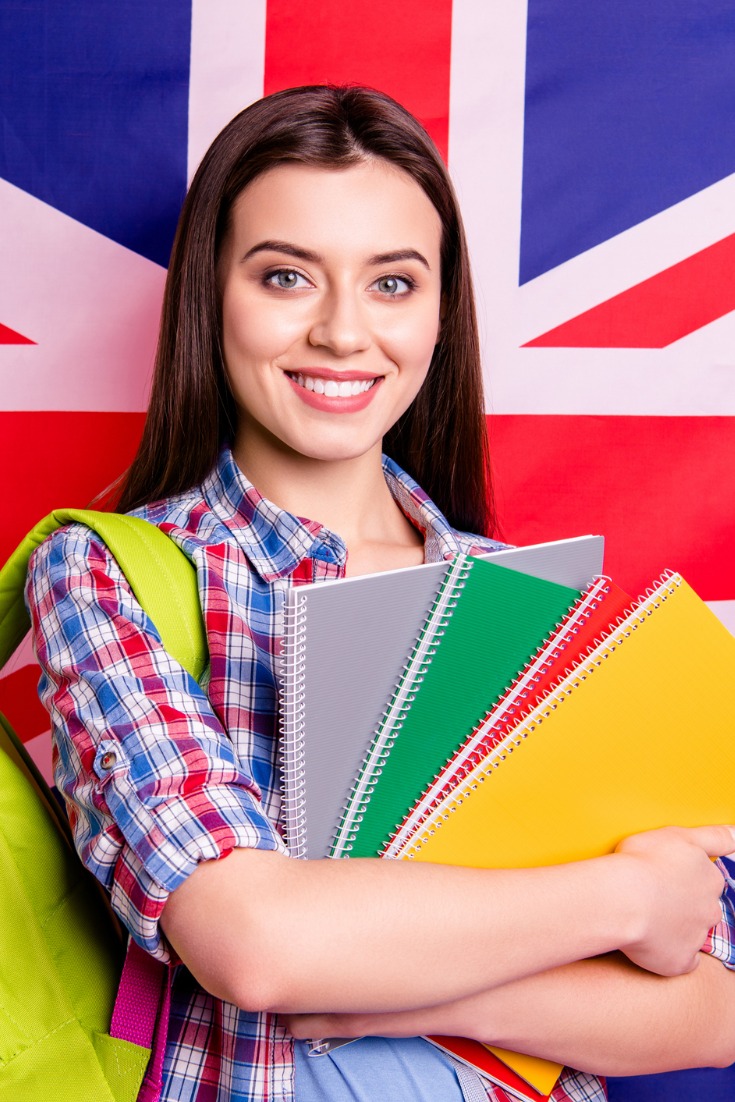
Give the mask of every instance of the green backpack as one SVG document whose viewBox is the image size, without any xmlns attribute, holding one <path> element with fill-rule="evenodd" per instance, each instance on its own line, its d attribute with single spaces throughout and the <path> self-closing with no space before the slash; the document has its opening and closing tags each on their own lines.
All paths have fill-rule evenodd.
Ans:
<svg viewBox="0 0 735 1102">
<path fill-rule="evenodd" d="M 169 995 L 168 971 L 130 941 L 126 952 L 122 931 L 96 881 L 83 867 L 74 850 L 69 826 L 56 800 L 4 717 L 0 715 L 0 1102 L 155 1102 L 160 1093 Z M 53 511 L 32 530 L 0 571 L 0 668 L 4 665 L 31 626 L 23 598 L 28 562 L 34 549 L 55 529 L 70 522 L 82 522 L 100 535 L 122 568 L 140 604 L 155 623 L 167 650 L 198 680 L 207 662 L 206 642 L 193 565 L 164 533 L 146 521 L 122 515 L 70 509 Z"/>
</svg>

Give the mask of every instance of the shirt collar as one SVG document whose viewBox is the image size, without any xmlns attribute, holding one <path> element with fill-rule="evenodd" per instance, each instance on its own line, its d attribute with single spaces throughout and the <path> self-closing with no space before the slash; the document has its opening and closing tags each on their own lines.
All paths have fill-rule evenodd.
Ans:
<svg viewBox="0 0 735 1102">
<path fill-rule="evenodd" d="M 425 536 L 425 562 L 434 562 L 452 558 L 461 552 L 461 548 L 457 535 L 439 509 L 412 477 L 404 471 L 394 460 L 384 455 L 382 461 L 384 474 L 389 490 L 404 513 Z"/>
<path fill-rule="evenodd" d="M 347 555 L 344 540 L 319 522 L 297 517 L 264 498 L 245 476 L 236 463 L 229 447 L 224 447 L 217 464 L 202 486 L 205 499 L 216 515 L 230 530 L 255 571 L 266 581 L 289 576 L 306 557 L 345 567 Z M 451 558 L 461 550 L 457 537 L 439 510 L 412 478 L 391 459 L 383 456 L 383 470 L 389 490 L 405 514 L 425 536 L 426 562 Z"/>
</svg>

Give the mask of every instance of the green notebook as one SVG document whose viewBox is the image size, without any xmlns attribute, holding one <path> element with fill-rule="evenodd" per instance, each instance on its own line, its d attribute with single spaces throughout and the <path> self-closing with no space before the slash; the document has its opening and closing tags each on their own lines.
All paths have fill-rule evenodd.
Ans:
<svg viewBox="0 0 735 1102">
<path fill-rule="evenodd" d="M 461 556 L 455 560 L 389 702 L 352 789 L 335 836 L 331 856 L 377 856 L 435 776 L 565 616 L 581 595 L 581 591 L 502 567 L 489 561 Z"/>
</svg>

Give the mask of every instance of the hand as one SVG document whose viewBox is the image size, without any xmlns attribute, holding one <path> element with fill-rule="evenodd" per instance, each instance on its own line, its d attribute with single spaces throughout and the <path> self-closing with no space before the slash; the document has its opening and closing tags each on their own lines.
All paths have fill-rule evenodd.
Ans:
<svg viewBox="0 0 735 1102">
<path fill-rule="evenodd" d="M 629 959 L 646 970 L 666 976 L 680 975 L 693 970 L 698 964 L 698 954 L 710 929 L 721 920 L 720 897 L 724 887 L 723 877 L 710 858 L 730 853 L 735 845 L 735 830 L 727 825 L 696 828 L 669 827 L 635 835 L 625 839 L 615 852 L 625 857 L 639 878 L 637 889 L 641 906 L 642 928 L 629 944 L 620 947 Z"/>
</svg>

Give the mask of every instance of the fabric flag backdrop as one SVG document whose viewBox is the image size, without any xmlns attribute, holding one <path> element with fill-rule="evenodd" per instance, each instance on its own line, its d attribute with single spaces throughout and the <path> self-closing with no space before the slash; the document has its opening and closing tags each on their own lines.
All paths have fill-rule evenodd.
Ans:
<svg viewBox="0 0 735 1102">
<path fill-rule="evenodd" d="M 28 0 L 0 6 L 0 371 L 0 440 L 6 489 L 0 540 L 2 559 L 40 516 L 56 505 L 85 505 L 120 473 L 132 457 L 143 421 L 167 257 L 186 182 L 212 138 L 230 117 L 261 94 L 292 85 L 326 81 L 366 83 L 389 92 L 421 118 L 449 162 L 466 218 L 478 292 L 487 380 L 487 405 L 503 534 L 518 543 L 595 531 L 607 536 L 607 568 L 626 589 L 638 592 L 667 566 L 680 569 L 727 624 L 735 628 L 734 520 L 735 486 L 735 137 L 735 12 L 730 0 L 616 0 L 492 0 L 358 0 L 295 4 L 287 0 L 125 0 Z M 24 647 L 0 682 L 0 703 L 48 768 L 47 720 L 34 699 L 37 673 Z M 671 1097 L 696 1097 L 684 1075 Z M 715 1102 L 722 1080 L 712 1073 L 705 1096 Z"/>
</svg>

